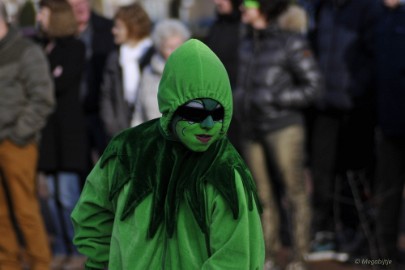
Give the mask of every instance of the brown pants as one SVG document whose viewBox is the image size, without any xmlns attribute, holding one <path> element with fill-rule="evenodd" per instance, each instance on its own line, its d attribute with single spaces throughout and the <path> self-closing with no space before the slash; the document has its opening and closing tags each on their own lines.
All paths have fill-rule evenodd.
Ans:
<svg viewBox="0 0 405 270">
<path fill-rule="evenodd" d="M 20 247 L 10 215 L 9 210 L 13 211 L 16 221 L 24 239 L 26 252 L 31 270 L 49 270 L 50 260 L 50 250 L 41 214 L 40 213 L 35 184 L 36 166 L 38 157 L 37 144 L 32 144 L 22 147 L 17 146 L 8 140 L 0 141 L 0 171 L 1 175 L 0 196 L 0 270 L 16 270 L 21 269 Z M 7 191 L 12 204 L 12 209 L 8 204 L 6 196 Z"/>
<path fill-rule="evenodd" d="M 294 254 L 296 260 L 302 260 L 308 251 L 309 245 L 309 234 L 311 215 L 309 200 L 309 195 L 306 189 L 303 164 L 304 162 L 304 129 L 299 125 L 294 125 L 278 131 L 272 132 L 266 136 L 260 141 L 249 141 L 245 146 L 244 151 L 246 160 L 251 170 L 257 185 L 258 193 L 260 199 L 263 207 L 262 222 L 266 248 L 266 260 L 274 260 L 278 251 L 281 247 L 280 230 L 280 219 L 278 205 L 274 198 L 274 188 L 271 177 L 268 172 L 266 151 L 268 153 L 275 167 L 273 169 L 277 170 L 286 191 L 287 198 L 289 202 L 292 221 L 292 231 Z"/>
</svg>

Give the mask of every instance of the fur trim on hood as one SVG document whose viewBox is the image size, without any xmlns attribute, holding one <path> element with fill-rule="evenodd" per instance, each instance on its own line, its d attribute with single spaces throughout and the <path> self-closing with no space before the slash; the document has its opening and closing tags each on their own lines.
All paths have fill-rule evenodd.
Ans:
<svg viewBox="0 0 405 270">
<path fill-rule="evenodd" d="M 290 5 L 286 11 L 277 18 L 277 23 L 281 29 L 290 31 L 294 32 L 305 33 L 308 29 L 308 17 L 306 12 L 304 9 L 297 5 Z"/>
</svg>

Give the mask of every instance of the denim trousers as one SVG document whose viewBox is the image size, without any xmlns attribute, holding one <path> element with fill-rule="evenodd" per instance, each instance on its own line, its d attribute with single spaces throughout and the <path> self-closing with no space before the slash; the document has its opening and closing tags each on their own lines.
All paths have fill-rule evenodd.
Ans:
<svg viewBox="0 0 405 270">
<path fill-rule="evenodd" d="M 52 224 L 47 224 L 48 232 L 52 238 L 52 251 L 54 255 L 66 255 L 77 254 L 77 251 L 72 242 L 74 234 L 73 227 L 70 217 L 72 211 L 77 202 L 80 195 L 80 178 L 77 173 L 69 172 L 59 172 L 55 174 L 48 174 L 47 177 L 48 197 L 46 202 L 48 218 L 46 220 Z"/>
<path fill-rule="evenodd" d="M 39 203 L 36 190 L 36 167 L 38 155 L 37 145 L 34 143 L 24 146 L 18 146 L 7 140 L 0 142 L 0 170 L 1 174 L 0 189 L 0 270 L 17 270 L 21 269 L 21 244 L 25 249 L 29 265 L 31 270 L 48 270 L 51 260 L 48 240 L 39 207 Z M 22 244 L 19 240 L 18 235 L 22 236 Z M 12 215 L 15 221 L 13 223 Z M 16 233 L 20 230 L 20 234 Z"/>
<path fill-rule="evenodd" d="M 300 125 L 292 125 L 285 128 L 266 134 L 261 140 L 253 141 L 248 141 L 243 148 L 244 156 L 255 180 L 263 209 L 262 220 L 263 231 L 265 239 L 266 251 L 266 260 L 274 260 L 278 251 L 281 247 L 280 228 L 280 215 L 279 206 L 275 199 L 275 192 L 274 183 L 276 177 L 281 183 L 285 190 L 287 199 L 289 204 L 288 211 L 291 218 L 291 227 L 294 259 L 298 260 L 302 260 L 308 251 L 309 245 L 309 234 L 311 215 L 308 192 L 306 187 L 304 173 L 304 128 Z"/>
</svg>

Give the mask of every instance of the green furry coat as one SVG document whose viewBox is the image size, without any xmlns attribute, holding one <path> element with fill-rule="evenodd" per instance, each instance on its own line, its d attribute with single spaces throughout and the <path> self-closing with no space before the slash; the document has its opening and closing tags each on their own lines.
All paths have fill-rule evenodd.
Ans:
<svg viewBox="0 0 405 270">
<path fill-rule="evenodd" d="M 264 245 L 259 213 L 260 207 L 251 175 L 243 161 L 225 136 L 232 114 L 232 97 L 227 74 L 221 62 L 207 47 L 197 40 L 190 40 L 177 49 L 168 59 L 159 88 L 158 99 L 162 117 L 124 131 L 113 139 L 88 177 L 80 199 L 72 214 L 75 233 L 74 241 L 80 252 L 88 257 L 87 269 L 135 270 L 140 269 L 242 269 L 263 269 L 264 255 Z M 225 111 L 221 138 L 210 146 L 206 152 L 193 152 L 177 141 L 171 132 L 170 124 L 175 110 L 186 102 L 198 98 L 211 98 L 221 103 Z"/>
</svg>

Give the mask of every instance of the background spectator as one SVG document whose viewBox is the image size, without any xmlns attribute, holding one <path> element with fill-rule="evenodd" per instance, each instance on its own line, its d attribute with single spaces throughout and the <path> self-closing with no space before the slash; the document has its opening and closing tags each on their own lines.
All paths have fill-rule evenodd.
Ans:
<svg viewBox="0 0 405 270">
<path fill-rule="evenodd" d="M 87 139 L 84 116 L 79 97 L 79 93 L 85 60 L 85 45 L 75 37 L 77 33 L 77 24 L 71 7 L 66 0 L 41 0 L 39 4 L 40 8 L 37 18 L 46 39 L 44 46 L 48 59 L 55 86 L 56 104 L 56 110 L 51 114 L 42 134 L 38 169 L 46 178 L 48 194 L 45 199 L 50 213 L 43 213 L 51 216 L 45 220 L 53 223 L 47 225 L 54 230 L 48 232 L 51 237 L 52 250 L 54 256 L 52 269 L 59 269 L 63 266 L 72 268 L 80 266 L 81 260 L 74 255 L 78 254 L 72 242 L 73 236 L 73 229 L 70 219 L 70 214 L 80 195 L 81 186 L 80 181 L 80 175 L 86 171 L 86 159 Z"/>
<path fill-rule="evenodd" d="M 86 126 L 87 130 L 89 151 L 87 156 L 91 162 L 95 162 L 104 150 L 108 142 L 108 138 L 100 116 L 100 89 L 102 81 L 103 72 L 106 61 L 109 54 L 115 47 L 111 31 L 112 25 L 112 21 L 101 16 L 91 11 L 90 0 L 68 0 L 73 9 L 78 26 L 79 32 L 78 36 L 84 43 L 86 47 L 86 60 L 80 95 L 86 118 Z M 91 171 L 89 166 L 88 171 Z"/>
<path fill-rule="evenodd" d="M 50 260 L 50 252 L 47 238 L 38 203 L 35 180 L 38 154 L 38 142 L 40 131 L 46 123 L 46 119 L 53 109 L 54 104 L 53 87 L 46 59 L 41 49 L 30 41 L 21 37 L 15 28 L 7 24 L 5 8 L 3 0 L 0 0 L 0 134 L 0 255 L 0 269 L 11 270 L 21 269 L 20 243 L 12 221 L 16 221 L 17 227 L 20 231 L 28 258 L 29 268 L 39 270 L 49 270 Z"/>
<path fill-rule="evenodd" d="M 344 245 L 349 246 L 347 242 L 353 243 L 357 238 L 360 227 L 358 213 L 353 204 L 340 203 L 339 199 L 344 197 L 352 198 L 350 183 L 358 184 L 362 194 L 370 183 L 374 158 L 374 142 L 375 108 L 374 103 L 375 67 L 373 46 L 374 38 L 374 27 L 379 15 L 378 3 L 374 0 L 336 0 L 315 1 L 314 14 L 315 26 L 310 34 L 313 42 L 313 46 L 325 83 L 321 96 L 310 119 L 310 163 L 313 182 L 314 238 L 311 249 L 310 259 L 347 259 L 347 254 L 337 251 L 342 251 Z M 336 231 L 339 227 L 339 237 L 346 241 L 340 241 L 341 247 L 338 247 Z M 334 203 L 338 203 L 341 214 L 335 211 Z M 347 252 L 354 252 L 355 247 L 351 247 Z M 342 187 L 335 190 L 335 186 Z"/>
<path fill-rule="evenodd" d="M 130 5 L 119 8 L 114 18 L 114 26 L 113 31 L 115 43 L 120 47 L 110 54 L 105 70 L 103 79 L 101 103 L 101 113 L 102 119 L 107 131 L 109 139 L 122 130 L 129 127 L 131 122 L 138 93 L 139 85 L 143 68 L 150 63 L 150 60 L 154 52 L 153 44 L 150 38 L 151 28 L 151 22 L 149 16 L 139 3 L 135 3 Z"/>
<path fill-rule="evenodd" d="M 377 170 L 375 187 L 376 209 L 376 233 L 379 251 L 379 257 L 390 259 L 397 263 L 399 259 L 397 247 L 400 217 L 403 212 L 401 207 L 405 176 L 405 60 L 405 55 L 403 51 L 405 47 L 405 5 L 398 0 L 385 0 L 383 14 L 377 26 L 376 49 L 377 71 L 377 107 L 378 125 Z"/>
<path fill-rule="evenodd" d="M 235 112 L 243 126 L 242 133 L 244 137 L 243 145 L 244 155 L 256 182 L 263 209 L 262 221 L 266 246 L 266 262 L 265 269 L 278 269 L 277 255 L 281 247 L 279 206 L 276 199 L 276 182 L 280 181 L 285 189 L 292 221 L 292 228 L 294 255 L 287 269 L 306 269 L 304 257 L 308 251 L 309 244 L 310 206 L 304 179 L 304 130 L 302 109 L 310 105 L 316 96 L 320 85 L 320 75 L 314 58 L 309 48 L 309 44 L 301 32 L 303 25 L 298 24 L 299 28 L 291 29 L 287 27 L 295 24 L 283 24 L 291 20 L 284 17 L 285 13 L 290 14 L 292 20 L 300 18 L 305 14 L 303 10 L 294 6 L 294 12 L 289 11 L 291 7 L 288 0 L 276 0 L 272 1 L 261 0 L 257 1 L 245 1 L 242 12 L 242 20 L 247 26 L 246 35 L 241 44 L 239 68 L 239 79 L 235 95 Z"/>
<path fill-rule="evenodd" d="M 216 9 L 216 18 L 207 35 L 204 40 L 204 41 L 217 55 L 224 64 L 227 70 L 230 80 L 232 88 L 234 88 L 236 84 L 238 65 L 238 53 L 241 36 L 240 29 L 241 29 L 240 18 L 241 16 L 239 8 L 241 4 L 241 0 L 211 0 L 214 2 Z"/>
<path fill-rule="evenodd" d="M 224 64 L 229 76 L 232 89 L 234 91 L 236 84 L 238 68 L 238 58 L 239 46 L 241 38 L 240 6 L 242 2 L 241 0 L 211 0 L 214 2 L 216 9 L 216 17 L 214 22 L 203 41 L 213 50 Z M 233 117 L 228 133 L 228 137 L 234 146 L 241 152 L 240 123 L 237 122 L 237 118 Z"/>
<path fill-rule="evenodd" d="M 160 117 L 161 115 L 159 111 L 157 100 L 157 95 L 159 84 L 167 58 L 168 58 L 173 51 L 184 42 L 189 39 L 191 35 L 189 30 L 187 28 L 181 21 L 173 19 L 167 19 L 158 23 L 155 27 L 152 34 L 152 40 L 156 51 L 152 57 L 150 63 L 143 71 L 138 92 L 134 113 L 131 126 L 135 126 L 149 120 Z"/>
</svg>

